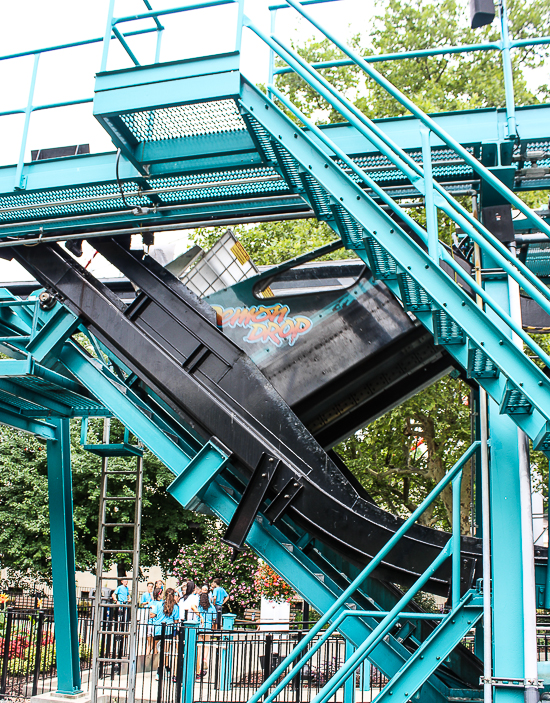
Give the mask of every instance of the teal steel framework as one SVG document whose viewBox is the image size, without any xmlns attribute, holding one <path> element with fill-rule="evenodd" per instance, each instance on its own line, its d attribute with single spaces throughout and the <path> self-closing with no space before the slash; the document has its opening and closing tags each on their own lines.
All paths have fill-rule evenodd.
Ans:
<svg viewBox="0 0 550 703">
<path fill-rule="evenodd" d="M 2 61 L 32 54 L 34 62 L 27 106 L 0 115 L 25 115 L 19 163 L 0 168 L 0 248 L 99 236 L 153 233 L 208 224 L 315 217 L 328 223 L 347 248 L 354 251 L 481 388 L 482 435 L 368 566 L 345 583 L 336 579 L 327 554 L 325 571 L 299 548 L 307 535 L 278 529 L 259 514 L 246 541 L 323 615 L 319 623 L 262 685 L 250 701 L 273 701 L 329 634 L 337 629 L 351 642 L 347 660 L 313 700 L 323 703 L 347 682 L 366 657 L 391 679 L 377 698 L 410 701 L 419 691 L 423 702 L 456 699 L 458 693 L 434 674 L 467 632 L 483 617 L 485 635 L 483 688 L 485 701 L 537 700 L 539 688 L 533 620 L 537 605 L 550 605 L 548 574 L 534 572 L 529 498 L 525 493 L 525 435 L 537 449 L 550 453 L 550 381 L 541 368 L 550 366 L 550 357 L 523 328 L 517 309 L 520 288 L 550 314 L 545 248 L 522 259 L 477 218 L 477 207 L 510 205 L 521 215 L 512 223 L 516 231 L 538 236 L 544 244 L 550 233 L 548 213 L 531 210 L 517 193 L 549 189 L 549 154 L 538 157 L 540 169 L 519 168 L 529 150 L 550 148 L 549 105 L 515 107 L 510 52 L 519 47 L 550 44 L 550 37 L 511 41 L 505 0 L 499 6 L 500 41 L 362 58 L 320 24 L 306 6 L 332 0 L 288 0 L 271 5 L 271 32 L 260 29 L 244 13 L 244 0 L 206 0 L 157 11 L 145 0 L 147 12 L 118 18 L 111 0 L 104 37 L 0 57 Z M 47 439 L 59 692 L 71 695 L 80 691 L 74 579 L 74 552 L 70 480 L 69 417 L 114 416 L 176 475 L 168 491 L 184 506 L 208 510 L 229 524 L 240 498 L 227 478 L 232 470 L 230 458 L 217 444 L 203 441 L 151 392 L 146 399 L 132 390 L 133 377 L 116 375 L 121 362 L 91 336 L 80 320 L 59 302 L 47 311 L 36 294 L 23 302 L 3 290 L 0 300 L 0 351 L 9 358 L 0 360 L 0 422 Z M 428 116 L 373 68 L 375 62 L 477 51 L 497 51 L 501 54 L 506 101 L 504 110 L 476 110 Z M 369 575 L 440 492 L 451 483 L 453 488 L 453 533 L 446 547 L 404 596 L 388 607 L 364 608 L 365 597 L 377 605 L 369 590 Z M 89 102 L 118 151 L 24 163 L 32 112 Z M 161 63 L 162 16 L 234 5 L 236 28 L 234 52 L 167 63 Z M 103 53 L 94 98 L 33 106 L 40 55 L 103 41 Z M 460 483 L 463 464 L 477 451 L 485 470 L 477 489 L 483 496 L 484 580 L 460 598 Z M 435 570 L 450 557 L 453 563 L 451 610 L 412 654 L 391 632 L 397 620 L 419 620 L 406 606 Z M 370 120 L 332 86 L 320 69 L 354 64 L 408 110 L 410 118 Z M 310 65 L 275 34 L 276 11 L 293 8 L 347 56 L 344 60 Z M 276 87 L 275 76 L 294 71 L 344 118 L 344 124 L 316 126 Z M 478 266 L 491 274 L 474 279 L 438 240 L 437 211 L 451 219 L 479 252 Z M 269 82 L 264 94 L 239 72 L 243 30 L 257 36 L 270 50 Z M 130 45 L 131 36 L 156 32 L 155 63 L 142 66 Z M 133 67 L 108 70 L 109 46 L 113 37 L 123 47 Z M 422 198 L 426 227 L 420 225 L 408 206 L 410 198 Z M 154 27 L 123 33 L 119 26 L 136 21 L 153 21 Z M 73 338 L 76 332 L 87 335 L 93 351 L 88 354 Z M 471 213 L 456 196 L 475 196 L 476 208 Z M 307 650 L 324 625 L 324 634 Z M 287 65 L 277 69 L 275 56 Z"/>
</svg>

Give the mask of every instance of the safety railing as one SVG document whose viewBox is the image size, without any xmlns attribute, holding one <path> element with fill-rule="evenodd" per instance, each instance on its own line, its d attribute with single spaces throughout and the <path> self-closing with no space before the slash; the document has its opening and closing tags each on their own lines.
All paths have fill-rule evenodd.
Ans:
<svg viewBox="0 0 550 703">
<path fill-rule="evenodd" d="M 327 133 L 308 118 L 271 82 L 267 85 L 268 94 L 282 105 L 335 155 L 342 167 L 342 177 L 355 184 L 352 176 L 358 177 L 368 190 L 402 220 L 423 242 L 431 259 L 439 265 L 440 259 L 451 268 L 454 276 L 468 286 L 545 365 L 550 365 L 550 357 L 492 297 L 473 280 L 469 272 L 462 268 L 439 242 L 437 224 L 437 211 L 441 210 L 448 217 L 507 273 L 529 295 L 548 313 L 550 313 L 550 291 L 522 261 L 487 229 L 474 213 L 470 212 L 433 177 L 430 137 L 433 133 L 482 179 L 525 216 L 532 227 L 550 237 L 550 225 L 428 115 L 371 66 L 370 61 L 357 54 L 313 17 L 298 0 L 286 0 L 286 5 L 294 8 L 373 80 L 420 121 L 422 140 L 422 166 L 388 136 L 381 127 L 367 117 L 332 85 L 312 64 L 308 64 L 299 54 L 274 34 L 267 35 L 245 16 L 244 24 L 287 64 L 287 70 L 295 72 L 364 137 L 368 139 L 424 197 L 426 228 L 422 226 L 361 167 L 331 140 Z M 502 4 L 501 24 L 503 60 L 505 64 L 510 58 L 503 48 L 510 45 L 507 27 L 506 6 Z M 522 41 L 520 45 L 550 43 L 550 37 Z M 510 109 L 510 94 L 513 102 L 513 84 L 507 83 L 507 105 Z M 513 116 L 509 109 L 508 124 Z"/>
<path fill-rule="evenodd" d="M 450 556 L 452 560 L 451 593 L 452 605 L 450 617 L 460 604 L 460 491 L 463 468 L 480 446 L 480 442 L 474 442 L 446 475 L 395 533 L 387 543 L 342 593 L 314 626 L 262 684 L 248 702 L 257 703 L 261 700 L 271 703 L 277 696 L 299 673 L 327 638 L 331 636 L 347 617 L 366 617 L 382 619 L 365 640 L 338 669 L 313 700 L 320 702 L 326 700 L 348 679 L 392 628 L 402 616 L 411 617 L 411 613 L 404 611 L 410 601 Z M 453 487 L 452 536 L 433 562 L 415 582 L 389 612 L 349 610 L 345 605 L 348 601 L 425 511 L 450 483 Z M 413 617 L 440 620 L 447 615 L 412 614 Z M 293 663 L 302 654 L 298 662 Z M 292 669 L 284 673 L 292 665 Z"/>
</svg>

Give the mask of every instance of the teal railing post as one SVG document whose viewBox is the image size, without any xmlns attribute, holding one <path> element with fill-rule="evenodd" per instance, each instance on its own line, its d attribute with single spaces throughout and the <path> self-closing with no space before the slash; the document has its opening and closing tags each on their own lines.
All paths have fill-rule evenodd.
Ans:
<svg viewBox="0 0 550 703">
<path fill-rule="evenodd" d="M 452 483 L 452 591 L 451 595 L 452 601 L 452 611 L 458 607 L 460 600 L 460 576 L 461 554 L 461 488 L 463 471 L 461 470 Z"/>
<path fill-rule="evenodd" d="M 267 93 L 269 98 L 273 100 L 273 94 L 270 88 L 274 83 L 275 59 L 275 52 L 272 46 L 269 46 L 269 62 L 268 85 L 268 89 Z M 277 9 L 271 9 L 270 14 L 270 33 L 272 37 L 275 33 L 276 27 Z"/>
<path fill-rule="evenodd" d="M 181 703 L 193 703 L 194 697 L 194 691 L 196 671 L 197 642 L 198 626 L 198 622 L 185 621 L 184 626 L 185 630 L 184 645 L 184 663 L 182 685 L 182 698 Z"/>
<path fill-rule="evenodd" d="M 69 418 L 57 418 L 50 421 L 56 426 L 57 440 L 47 442 L 48 484 L 54 608 L 58 686 L 57 693 L 72 695 L 81 692 L 77 609 L 76 598 L 72 482 L 70 456 L 70 433 Z"/>
<path fill-rule="evenodd" d="M 109 51 L 109 47 L 112 33 L 113 25 L 114 8 L 115 4 L 115 0 L 110 0 L 109 5 L 106 27 L 103 43 L 103 49 L 102 56 L 100 72 L 104 72 L 107 68 L 107 64 Z"/>
<path fill-rule="evenodd" d="M 515 103 L 513 74 L 511 56 L 511 44 L 509 32 L 509 24 L 506 4 L 506 0 L 499 0 L 499 6 L 500 10 L 499 14 L 500 20 L 501 44 L 502 45 L 501 52 L 503 69 L 507 123 L 507 137 L 514 140 L 517 136 L 517 125 L 515 113 Z"/>
<path fill-rule="evenodd" d="M 343 699 L 343 703 L 355 703 L 355 671 L 346 681 L 344 685 Z M 345 642 L 345 656 L 346 660 L 354 654 L 355 648 L 347 639 Z"/>
<path fill-rule="evenodd" d="M 437 263 L 439 259 L 438 232 L 437 211 L 434 201 L 434 194 L 431 151 L 430 142 L 430 130 L 426 128 L 420 128 L 421 135 L 422 153 L 424 177 L 426 225 L 428 240 L 428 252 L 431 258 Z"/>
<path fill-rule="evenodd" d="M 364 700 L 364 691 L 370 691 L 371 673 L 371 665 L 369 660 L 365 659 L 362 664 L 359 670 L 359 683 L 358 688 L 361 693 L 361 700 Z"/>
<path fill-rule="evenodd" d="M 35 87 L 40 53 L 35 53 L 32 73 L 27 104 L 25 111 L 24 125 L 20 151 L 14 182 L 14 190 L 24 189 L 23 176 L 23 168 L 27 141 Z"/>
<path fill-rule="evenodd" d="M 222 634 L 220 642 L 220 658 L 219 691 L 227 691 L 231 690 L 232 669 L 233 661 L 233 635 Z M 234 614 L 226 614 L 222 616 L 222 632 L 233 630 L 236 617 Z"/>
<path fill-rule="evenodd" d="M 242 36 L 243 30 L 244 8 L 244 0 L 237 0 L 238 4 L 237 22 L 236 33 L 236 39 L 235 50 L 239 52 L 241 51 Z"/>
</svg>

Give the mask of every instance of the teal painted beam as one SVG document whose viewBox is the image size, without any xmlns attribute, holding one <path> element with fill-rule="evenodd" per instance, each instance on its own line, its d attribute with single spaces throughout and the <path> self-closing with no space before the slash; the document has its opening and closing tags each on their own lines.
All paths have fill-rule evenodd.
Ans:
<svg viewBox="0 0 550 703">
<path fill-rule="evenodd" d="M 13 408 L 8 408 L 0 403 L 0 423 L 18 430 L 29 433 L 47 440 L 54 440 L 56 436 L 55 426 L 49 423 L 23 416 L 15 412 Z"/>
<path fill-rule="evenodd" d="M 68 419 L 55 419 L 54 423 L 56 430 L 56 439 L 48 442 L 47 450 L 48 468 L 48 484 L 52 565 L 57 671 L 57 692 L 61 694 L 73 695 L 81 692 L 78 628 L 78 619 L 76 598 L 73 511 L 70 448 L 70 427 Z"/>
<path fill-rule="evenodd" d="M 132 434 L 140 439 L 142 443 L 162 461 L 174 474 L 179 475 L 191 461 L 194 455 L 188 455 L 174 442 L 148 417 L 143 412 L 140 406 L 133 401 L 131 390 L 121 388 L 120 380 L 115 386 L 110 377 L 104 374 L 100 363 L 89 358 L 75 346 L 68 342 L 60 352 L 60 360 L 71 373 L 107 408 L 113 413 Z"/>
<path fill-rule="evenodd" d="M 48 317 L 45 323 L 27 346 L 26 350 L 36 362 L 41 363 L 48 357 L 55 356 L 65 342 L 77 329 L 80 323 L 78 318 L 67 308 L 58 303 L 56 307 Z"/>
<path fill-rule="evenodd" d="M 521 520 L 519 498 L 519 466 L 517 430 L 512 419 L 499 413 L 499 409 L 495 402 L 489 399 L 490 468 L 491 534 L 493 621 L 493 673 L 495 677 L 524 678 L 523 603 L 521 529 Z M 524 699 L 524 689 L 517 690 L 496 688 L 494 692 L 494 703 L 522 703 Z"/>
<path fill-rule="evenodd" d="M 228 464 L 230 452 L 225 453 L 210 440 L 202 448 L 167 489 L 167 492 L 175 498 L 185 508 L 191 509 L 201 497 L 209 482 Z"/>
</svg>

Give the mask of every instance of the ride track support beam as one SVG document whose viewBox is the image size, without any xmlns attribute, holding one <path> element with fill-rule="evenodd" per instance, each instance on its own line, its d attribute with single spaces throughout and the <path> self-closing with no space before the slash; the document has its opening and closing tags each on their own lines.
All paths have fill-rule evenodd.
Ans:
<svg viewBox="0 0 550 703">
<path fill-rule="evenodd" d="M 56 418 L 51 421 L 56 431 L 56 439 L 50 439 L 47 444 L 48 483 L 52 567 L 57 670 L 57 694 L 74 695 L 81 692 L 77 604 L 76 599 L 74 534 L 70 443 L 70 422 L 68 418 Z"/>
</svg>

